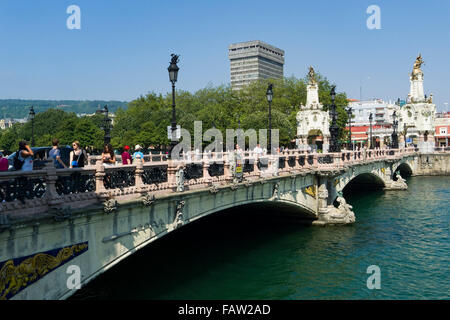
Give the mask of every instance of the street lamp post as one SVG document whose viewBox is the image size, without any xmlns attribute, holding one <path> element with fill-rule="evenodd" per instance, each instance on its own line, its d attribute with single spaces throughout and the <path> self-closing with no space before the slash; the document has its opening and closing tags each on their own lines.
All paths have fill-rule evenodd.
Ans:
<svg viewBox="0 0 450 320">
<path fill-rule="evenodd" d="M 349 150 L 353 150 L 351 128 L 352 109 L 350 106 L 346 111 L 347 111 L 348 118 L 349 130 Z"/>
<path fill-rule="evenodd" d="M 104 112 L 105 116 L 105 117 L 103 121 L 104 125 L 103 123 L 104 137 L 104 143 L 105 145 L 110 143 L 111 139 L 110 133 L 111 125 L 111 120 L 109 116 L 109 111 L 107 105 L 105 105 L 103 109 L 104 110 L 100 109 L 95 112 L 99 114 Z"/>
<path fill-rule="evenodd" d="M 331 106 L 331 110 L 332 122 L 330 129 L 330 141 L 329 152 L 339 152 L 341 151 L 340 146 L 338 139 L 338 134 L 339 128 L 337 124 L 337 115 L 335 101 L 335 87 L 334 85 L 331 89 L 330 94 L 332 102 Z"/>
<path fill-rule="evenodd" d="M 398 149 L 398 136 L 397 132 L 398 120 L 395 119 L 397 118 L 396 111 L 394 111 L 392 117 L 393 115 L 393 132 L 391 136 L 392 138 L 392 148 L 397 149 Z"/>
<path fill-rule="evenodd" d="M 273 97 L 273 84 L 269 83 L 268 86 L 266 93 L 267 99 L 269 106 L 269 137 L 268 150 L 269 154 L 272 154 L 271 128 L 271 105 Z"/>
<path fill-rule="evenodd" d="M 31 120 L 32 126 L 32 132 L 31 143 L 31 147 L 34 147 L 35 143 L 34 138 L 34 124 L 35 112 L 33 106 L 31 106 L 29 113 L 29 119 Z"/>
<path fill-rule="evenodd" d="M 370 147 L 368 148 L 373 149 L 373 144 L 372 129 L 372 125 L 373 115 L 371 112 L 369 116 L 370 130 Z"/>
<path fill-rule="evenodd" d="M 171 132 L 171 142 L 170 149 L 168 154 L 168 158 L 171 159 L 171 154 L 176 144 L 176 116 L 175 93 L 175 82 L 176 84 L 179 68 L 177 64 L 179 60 L 179 56 L 174 54 L 171 54 L 171 60 L 170 64 L 168 68 L 170 82 L 172 83 L 172 109 Z"/>
</svg>

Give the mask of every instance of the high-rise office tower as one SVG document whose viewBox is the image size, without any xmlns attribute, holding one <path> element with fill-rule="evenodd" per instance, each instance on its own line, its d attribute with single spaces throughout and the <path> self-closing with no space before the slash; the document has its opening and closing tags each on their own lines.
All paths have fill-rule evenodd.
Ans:
<svg viewBox="0 0 450 320">
<path fill-rule="evenodd" d="M 255 40 L 257 41 L 251 41 L 233 44 L 229 45 L 229 54 L 231 74 L 231 85 L 232 89 L 237 90 L 241 89 L 243 86 L 255 80 L 267 78 L 283 78 L 284 51 L 261 41 Z"/>
</svg>

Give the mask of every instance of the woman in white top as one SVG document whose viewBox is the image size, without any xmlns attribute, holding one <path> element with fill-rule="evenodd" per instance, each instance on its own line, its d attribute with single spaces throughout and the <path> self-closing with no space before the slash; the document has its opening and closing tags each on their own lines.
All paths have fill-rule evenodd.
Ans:
<svg viewBox="0 0 450 320">
<path fill-rule="evenodd" d="M 32 171 L 33 169 L 33 156 L 34 154 L 30 147 L 28 146 L 26 141 L 23 140 L 19 142 L 18 160 L 23 161 L 23 164 L 20 170 L 23 171 Z"/>
<path fill-rule="evenodd" d="M 105 143 L 104 148 L 102 155 L 102 163 L 106 166 L 111 166 L 115 165 L 116 161 L 116 159 L 114 151 L 111 145 L 112 144 L 106 144 Z"/>
</svg>

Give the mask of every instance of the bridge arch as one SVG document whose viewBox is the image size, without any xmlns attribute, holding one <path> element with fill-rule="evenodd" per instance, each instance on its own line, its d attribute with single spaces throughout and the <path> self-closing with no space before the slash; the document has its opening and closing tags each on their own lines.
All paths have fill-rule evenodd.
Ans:
<svg viewBox="0 0 450 320">
<path fill-rule="evenodd" d="M 379 190 L 385 188 L 385 183 L 383 179 L 377 174 L 372 172 L 364 172 L 357 175 L 347 182 L 345 186 L 343 187 L 342 192 L 345 195 L 352 191 L 359 190 Z"/>
<path fill-rule="evenodd" d="M 395 181 L 397 180 L 396 175 L 396 173 L 399 173 L 402 178 L 406 178 L 411 176 L 414 173 L 410 164 L 406 162 L 400 162 L 395 168 L 393 171 L 393 180 Z"/>
</svg>

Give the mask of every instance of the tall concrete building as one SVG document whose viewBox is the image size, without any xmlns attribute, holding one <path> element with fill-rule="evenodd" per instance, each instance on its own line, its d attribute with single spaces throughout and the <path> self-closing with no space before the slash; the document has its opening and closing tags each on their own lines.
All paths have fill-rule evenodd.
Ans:
<svg viewBox="0 0 450 320">
<path fill-rule="evenodd" d="M 267 78 L 283 78 L 284 51 L 261 41 L 255 40 L 257 41 L 251 41 L 233 44 L 229 45 L 229 53 L 231 77 L 231 86 L 233 90 L 238 90 L 252 81 Z"/>
</svg>

